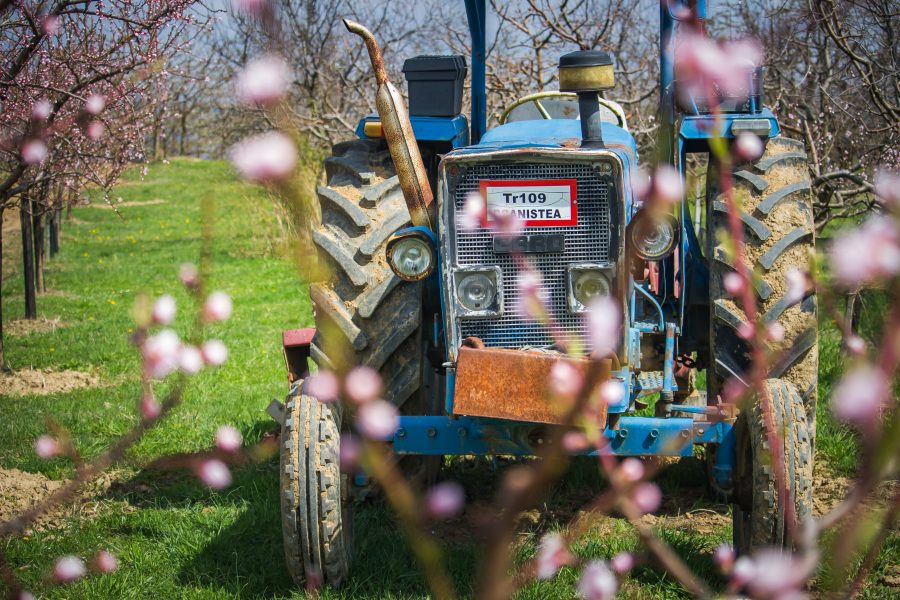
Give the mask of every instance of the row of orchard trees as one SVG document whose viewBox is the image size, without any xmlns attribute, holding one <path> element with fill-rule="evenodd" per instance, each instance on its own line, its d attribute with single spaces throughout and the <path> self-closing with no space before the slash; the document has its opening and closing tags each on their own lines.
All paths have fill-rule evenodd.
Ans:
<svg viewBox="0 0 900 600">
<path fill-rule="evenodd" d="M 804 141 L 808 149 L 817 230 L 821 232 L 834 219 L 858 219 L 874 209 L 873 183 L 877 170 L 900 168 L 900 56 L 897 52 L 900 17 L 895 0 L 722 0 L 711 4 L 706 25 L 714 37 L 725 39 L 752 37 L 764 47 L 765 102 L 778 116 L 787 136 Z M 403 60 L 420 53 L 459 53 L 469 57 L 471 48 L 463 1 L 421 0 L 410 10 L 398 10 L 402 4 L 391 0 L 274 0 L 254 3 L 283 16 L 275 33 L 241 14 L 222 20 L 201 55 L 183 63 L 184 70 L 204 73 L 205 77 L 172 80 L 171 109 L 179 118 L 168 120 L 169 152 L 221 156 L 229 146 L 246 135 L 270 125 L 217 91 L 230 84 L 238 68 L 252 58 L 271 52 L 282 55 L 292 74 L 286 106 L 295 127 L 312 143 L 327 151 L 330 144 L 352 137 L 359 117 L 374 110 L 372 74 L 362 48 L 342 27 L 340 17 L 350 17 L 368 26 L 382 42 L 387 66 L 397 84 L 404 82 L 400 70 Z M 489 36 L 487 64 L 488 108 L 492 123 L 513 100 L 536 91 L 557 89 L 558 57 L 573 50 L 605 49 L 615 57 L 616 86 L 608 96 L 622 104 L 643 158 L 653 160 L 658 127 L 658 0 L 488 0 Z"/>
<path fill-rule="evenodd" d="M 155 116 L 165 110 L 164 101 L 171 57 L 189 52 L 189 32 L 207 26 L 192 0 L 0 0 L 0 213 L 18 206 L 22 231 L 27 318 L 36 317 L 35 291 L 42 288 L 45 236 L 49 237 L 51 255 L 57 250 L 60 212 L 77 201 L 86 185 L 108 190 L 128 165 L 144 159 L 144 142 Z M 0 324 L 0 365 L 3 365 L 2 328 Z"/>
</svg>

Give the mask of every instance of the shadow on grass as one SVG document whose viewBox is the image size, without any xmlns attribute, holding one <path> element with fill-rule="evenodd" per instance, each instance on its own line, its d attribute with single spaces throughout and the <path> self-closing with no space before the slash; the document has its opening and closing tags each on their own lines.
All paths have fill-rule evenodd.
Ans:
<svg viewBox="0 0 900 600">
<path fill-rule="evenodd" d="M 277 460 L 234 470 L 234 485 L 223 493 L 212 492 L 181 472 L 142 471 L 108 491 L 107 496 L 150 511 L 162 511 L 171 522 L 186 520 L 185 526 L 194 529 L 196 553 L 185 557 L 173 579 L 184 589 L 204 589 L 242 598 L 303 597 L 287 574 L 283 556 Z M 428 597 L 428 591 L 417 563 L 390 508 L 377 498 L 354 505 L 354 561 L 350 579 L 341 590 L 323 590 L 321 599 L 399 599 Z M 492 508 L 505 471 L 528 460 L 471 458 L 450 460 L 441 477 L 463 483 L 470 505 L 460 519 L 432 525 L 431 532 L 443 547 L 449 571 L 461 596 L 470 596 L 476 578 L 483 535 L 493 515 Z M 531 555 L 540 536 L 569 522 L 586 503 L 606 487 L 593 458 L 574 460 L 565 477 L 552 488 L 539 508 L 523 516 L 519 526 L 519 560 Z M 659 478 L 668 498 L 660 514 L 683 514 L 685 506 L 720 512 L 702 498 L 703 469 L 695 459 L 670 466 Z M 706 579 L 716 580 L 708 555 L 713 543 L 707 535 L 665 529 L 660 533 Z M 635 583 L 667 588 L 672 584 L 660 570 L 648 566 L 633 573 Z M 586 550 L 589 555 L 604 558 L 635 544 L 636 539 L 621 547 L 606 542 Z M 525 592 L 523 597 L 543 593 L 540 588 Z M 555 589 L 548 597 L 561 597 Z"/>
</svg>

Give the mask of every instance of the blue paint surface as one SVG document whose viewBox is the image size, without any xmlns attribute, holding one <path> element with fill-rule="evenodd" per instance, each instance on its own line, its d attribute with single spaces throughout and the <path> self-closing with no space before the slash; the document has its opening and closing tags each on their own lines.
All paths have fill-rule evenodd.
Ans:
<svg viewBox="0 0 900 600">
<path fill-rule="evenodd" d="M 453 117 L 433 117 L 411 116 L 410 120 L 416 140 L 420 142 L 427 141 L 433 141 L 450 142 L 452 148 L 466 146 L 469 142 L 469 125 L 464 115 L 457 115 Z M 366 122 L 381 121 L 377 114 L 370 114 L 359 121 L 355 133 L 360 139 L 370 139 L 365 135 L 364 128 Z"/>
<path fill-rule="evenodd" d="M 401 416 L 399 427 L 392 441 L 395 452 L 399 454 L 446 455 L 490 455 L 494 454 L 533 455 L 541 448 L 534 433 L 536 428 L 547 427 L 539 424 L 474 417 Z M 609 441 L 608 449 L 613 454 L 623 456 L 657 455 L 662 456 L 692 456 L 694 444 L 721 443 L 729 438 L 733 427 L 725 422 L 695 424 L 691 418 L 620 417 L 618 429 L 606 429 L 603 433 Z M 726 469 L 730 472 L 729 460 L 725 458 L 720 466 L 724 475 Z M 584 454 L 597 455 L 597 449 Z"/>
</svg>

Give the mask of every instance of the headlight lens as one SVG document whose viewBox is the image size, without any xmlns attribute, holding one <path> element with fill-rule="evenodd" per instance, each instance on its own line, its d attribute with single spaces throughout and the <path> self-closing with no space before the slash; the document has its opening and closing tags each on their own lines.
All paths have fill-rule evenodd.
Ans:
<svg viewBox="0 0 900 600">
<path fill-rule="evenodd" d="M 658 261 L 667 256 L 674 251 L 678 237 L 678 223 L 673 215 L 666 213 L 653 215 L 643 210 L 637 213 L 629 225 L 628 232 L 630 245 L 638 256 L 649 261 Z"/>
<path fill-rule="evenodd" d="M 569 280 L 569 305 L 572 312 L 579 313 L 586 312 L 591 303 L 598 298 L 610 295 L 611 291 L 611 279 L 612 275 L 611 268 L 593 265 L 574 265 L 569 268 L 568 276 Z"/>
<path fill-rule="evenodd" d="M 413 281 L 421 280 L 431 272 L 434 266 L 434 253 L 430 244 L 421 237 L 411 235 L 394 240 L 388 250 L 388 261 L 394 272 L 402 279 Z"/>
<path fill-rule="evenodd" d="M 454 275 L 458 302 L 461 308 L 472 316 L 494 316 L 499 315 L 502 309 L 502 296 L 498 284 L 498 274 L 499 268 L 493 269 L 465 270 L 457 271 Z"/>
</svg>

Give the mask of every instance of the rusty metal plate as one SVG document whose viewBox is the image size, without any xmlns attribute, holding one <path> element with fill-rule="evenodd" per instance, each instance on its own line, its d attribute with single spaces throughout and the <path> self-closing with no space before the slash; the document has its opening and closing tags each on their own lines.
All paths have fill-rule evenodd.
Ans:
<svg viewBox="0 0 900 600">
<path fill-rule="evenodd" d="M 562 407 L 553 408 L 548 387 L 550 370 L 561 357 L 553 354 L 494 348 L 475 348 L 464 345 L 459 349 L 453 407 L 454 414 L 553 424 L 562 423 Z M 611 371 L 611 362 L 607 359 L 599 362 L 599 383 L 609 379 Z M 597 406 L 598 420 L 605 424 L 607 407 L 600 401 Z M 586 359 L 567 359 L 583 364 L 586 372 L 588 364 Z"/>
</svg>

